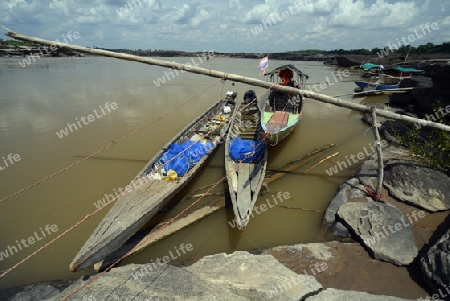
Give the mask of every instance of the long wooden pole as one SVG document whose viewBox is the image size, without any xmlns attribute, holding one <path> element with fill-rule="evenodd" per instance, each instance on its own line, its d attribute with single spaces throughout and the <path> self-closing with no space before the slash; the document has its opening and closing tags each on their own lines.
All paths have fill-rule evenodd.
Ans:
<svg viewBox="0 0 450 301">
<path fill-rule="evenodd" d="M 274 84 L 269 82 L 234 74 L 199 67 L 190 65 L 156 59 L 149 57 L 141 57 L 129 54 L 118 53 L 100 49 L 94 49 L 81 46 L 59 43 L 34 37 L 31 37 L 8 30 L 6 35 L 15 39 L 32 42 L 53 47 L 86 53 L 116 58 L 124 60 L 135 61 L 151 65 L 155 65 L 174 69 L 183 70 L 187 72 L 234 81 L 265 88 L 274 88 Z M 302 90 L 291 87 L 275 85 L 277 90 L 293 94 L 302 94 L 304 97 L 313 99 L 340 107 L 343 107 L 362 112 L 366 112 L 370 113 L 372 111 L 371 107 L 338 99 L 325 95 L 306 90 Z M 435 128 L 450 132 L 450 126 L 421 119 L 411 117 L 384 110 L 378 109 L 376 111 L 377 115 L 392 119 L 400 120 L 411 123 L 419 124 L 422 126 Z"/>
<path fill-rule="evenodd" d="M 377 118 L 375 110 L 375 108 L 373 108 L 372 113 L 372 126 L 376 142 L 377 155 L 378 159 L 378 174 L 377 185 L 375 191 L 375 198 L 378 202 L 381 198 L 381 190 L 383 182 L 384 172 L 383 156 L 381 146 L 381 141 L 378 129 Z"/>
</svg>

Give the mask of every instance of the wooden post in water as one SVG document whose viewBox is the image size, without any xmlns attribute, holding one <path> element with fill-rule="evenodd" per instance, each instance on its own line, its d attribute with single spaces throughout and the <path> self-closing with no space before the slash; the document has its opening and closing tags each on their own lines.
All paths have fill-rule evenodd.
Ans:
<svg viewBox="0 0 450 301">
<path fill-rule="evenodd" d="M 378 161 L 378 175 L 377 184 L 375 192 L 375 199 L 378 201 L 382 200 L 381 199 L 381 189 L 383 181 L 384 173 L 384 168 L 380 137 L 378 129 L 376 112 L 376 108 L 374 106 L 372 109 L 372 127 L 374 134 L 376 142 L 376 146 Z"/>
<path fill-rule="evenodd" d="M 294 95 L 300 94 L 307 98 L 315 99 L 322 102 L 331 104 L 336 106 L 343 107 L 361 112 L 370 112 L 371 108 L 367 106 L 338 99 L 325 95 L 306 90 L 302 90 L 291 87 L 276 85 L 272 83 L 256 79 L 228 73 L 185 64 L 154 59 L 150 57 L 141 57 L 133 55 L 108 51 L 100 49 L 95 49 L 74 45 L 65 44 L 33 37 L 26 36 L 9 30 L 10 29 L 4 28 L 9 31 L 5 35 L 20 40 L 27 41 L 50 46 L 51 49 L 57 48 L 73 50 L 80 52 L 116 58 L 130 61 L 134 61 L 152 65 L 156 65 L 168 68 L 173 68 L 179 70 L 184 70 L 191 73 L 200 74 L 212 77 L 225 79 L 236 82 L 240 82 L 251 85 L 270 89 L 274 89 Z M 384 110 L 377 110 L 377 115 L 392 119 L 401 120 L 410 123 L 419 124 L 424 127 L 431 127 L 450 132 L 450 126 L 426 120 L 411 117 Z"/>
</svg>

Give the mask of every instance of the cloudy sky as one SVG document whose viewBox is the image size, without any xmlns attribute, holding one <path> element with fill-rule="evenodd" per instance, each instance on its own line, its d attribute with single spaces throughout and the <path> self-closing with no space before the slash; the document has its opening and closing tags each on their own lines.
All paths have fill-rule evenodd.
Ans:
<svg viewBox="0 0 450 301">
<path fill-rule="evenodd" d="M 79 38 L 72 44 L 112 48 L 184 50 L 189 51 L 246 52 L 278 52 L 307 49 L 320 49 L 327 50 L 384 47 L 412 34 L 416 37 L 411 44 L 415 46 L 431 42 L 437 44 L 450 40 L 450 1 L 446 0 L 227 0 L 220 1 L 202 0 L 185 1 L 179 0 L 0 0 L 0 24 L 17 32 L 50 40 L 61 40 L 70 32 L 79 32 Z M 424 29 L 427 23 L 437 23 L 437 28 L 429 30 Z"/>
</svg>

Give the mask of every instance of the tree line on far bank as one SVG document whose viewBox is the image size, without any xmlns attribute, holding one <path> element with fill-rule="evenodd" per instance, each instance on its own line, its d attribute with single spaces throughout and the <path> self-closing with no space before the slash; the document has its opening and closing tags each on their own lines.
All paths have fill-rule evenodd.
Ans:
<svg viewBox="0 0 450 301">
<path fill-rule="evenodd" d="M 450 41 L 437 45 L 430 42 L 416 47 L 411 45 L 403 45 L 395 49 L 389 49 L 392 53 L 416 55 L 422 54 L 445 53 L 450 53 Z M 314 49 L 291 51 L 287 51 L 287 53 L 297 53 L 314 55 L 315 54 L 344 55 L 375 55 L 383 49 L 377 47 L 370 50 L 364 48 L 347 50 L 341 49 L 336 49 L 328 51 Z M 101 49 L 138 55 L 143 56 L 150 53 L 156 53 L 160 54 L 166 52 L 176 53 L 180 55 L 186 54 L 187 52 L 182 51 L 158 49 L 150 49 L 146 50 L 140 49 L 114 49 L 100 48 Z M 28 46 L 39 46 L 33 43 L 13 40 L 4 40 L 0 38 L 0 45 Z M 91 48 L 99 48 L 95 46 L 94 46 Z"/>
<path fill-rule="evenodd" d="M 406 54 L 422 54 L 445 53 L 450 53 L 450 42 L 445 42 L 441 44 L 437 45 L 430 42 L 429 43 L 415 47 L 411 45 L 403 45 L 397 48 L 390 49 L 391 53 Z M 375 55 L 383 49 L 377 47 L 370 50 L 364 48 L 347 50 L 341 49 L 336 49 L 328 51 L 318 50 L 304 50 L 292 51 L 288 53 L 298 53 L 319 54 L 342 55 L 350 55 L 348 54 L 357 55 Z"/>
</svg>

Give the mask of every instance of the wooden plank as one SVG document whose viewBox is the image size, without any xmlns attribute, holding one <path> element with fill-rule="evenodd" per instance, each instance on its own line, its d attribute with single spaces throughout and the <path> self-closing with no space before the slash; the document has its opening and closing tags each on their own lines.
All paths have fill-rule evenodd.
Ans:
<svg viewBox="0 0 450 301">
<path fill-rule="evenodd" d="M 239 212 L 244 213 L 248 211 L 250 206 L 251 206 L 252 200 L 250 180 L 250 166 L 253 164 L 244 163 L 239 164 L 238 177 L 238 182 L 237 203 Z"/>
<path fill-rule="evenodd" d="M 238 167 L 236 166 L 239 164 L 236 164 L 230 160 L 230 161 L 227 162 L 228 168 L 229 183 L 229 186 L 231 181 L 231 187 L 233 192 L 236 193 L 238 192 L 238 179 L 237 170 L 234 169 Z"/>
<path fill-rule="evenodd" d="M 259 191 L 261 187 L 262 181 L 264 180 L 265 174 L 265 169 L 263 163 L 259 163 L 257 164 L 253 164 L 250 168 L 250 173 L 251 189 L 252 193 L 257 194 L 258 194 Z"/>
</svg>

